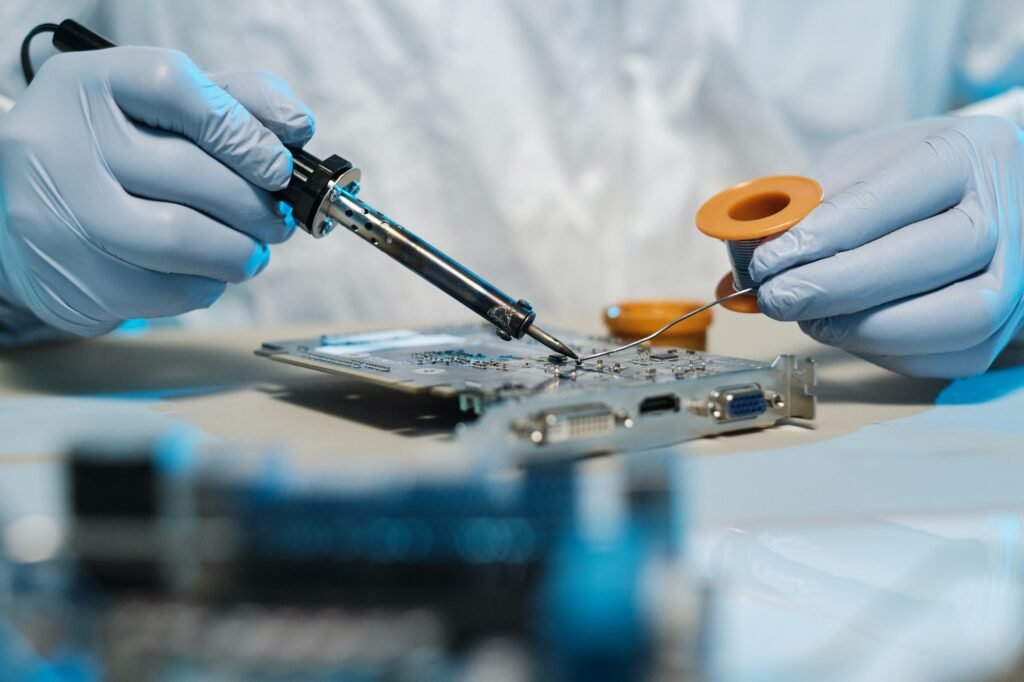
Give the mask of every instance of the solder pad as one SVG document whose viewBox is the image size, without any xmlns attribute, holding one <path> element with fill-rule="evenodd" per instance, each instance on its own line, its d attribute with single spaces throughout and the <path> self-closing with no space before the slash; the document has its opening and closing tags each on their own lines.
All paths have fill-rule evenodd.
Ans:
<svg viewBox="0 0 1024 682">
<path fill-rule="evenodd" d="M 482 432 L 503 434 L 510 447 L 525 452 L 580 452 L 647 447 L 744 428 L 762 428 L 789 417 L 814 418 L 813 365 L 785 355 L 769 363 L 717 355 L 682 348 L 640 347 L 578 366 L 529 338 L 506 343 L 494 335 L 491 326 L 469 325 L 418 329 L 401 329 L 264 343 L 256 353 L 278 361 L 381 384 L 394 389 L 458 400 L 462 410 L 482 417 L 458 436 L 471 439 Z M 615 347 L 615 340 L 556 331 L 557 336 L 582 356 Z M 735 418 L 729 414 L 730 405 L 750 404 L 750 395 L 756 398 L 751 414 Z"/>
</svg>

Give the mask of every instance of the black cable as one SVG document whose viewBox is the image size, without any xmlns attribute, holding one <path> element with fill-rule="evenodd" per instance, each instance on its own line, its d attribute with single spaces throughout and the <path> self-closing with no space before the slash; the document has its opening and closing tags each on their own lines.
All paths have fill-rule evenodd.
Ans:
<svg viewBox="0 0 1024 682">
<path fill-rule="evenodd" d="M 60 27 L 56 24 L 50 23 L 44 23 L 35 27 L 27 34 L 22 43 L 21 48 L 21 64 L 26 84 L 30 84 L 34 77 L 34 72 L 31 61 L 30 48 L 31 42 L 34 37 L 45 32 L 54 32 Z"/>
</svg>

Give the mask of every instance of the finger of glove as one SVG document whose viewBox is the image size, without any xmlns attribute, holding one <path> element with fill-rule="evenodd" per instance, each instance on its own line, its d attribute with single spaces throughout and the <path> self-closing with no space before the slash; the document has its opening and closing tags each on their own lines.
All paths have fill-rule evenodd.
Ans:
<svg viewBox="0 0 1024 682">
<path fill-rule="evenodd" d="M 925 355 L 960 351 L 980 344 L 1004 323 L 1009 313 L 1000 303 L 997 279 L 987 271 L 973 277 L 923 295 L 889 303 L 862 312 L 799 322 L 801 329 L 817 341 L 856 353 L 893 356 Z"/>
<path fill-rule="evenodd" d="M 226 290 L 225 282 L 197 276 L 155 272 L 125 264 L 126 267 L 134 267 L 135 272 L 128 274 L 124 272 L 115 276 L 116 270 L 110 270 L 111 283 L 117 286 L 108 288 L 95 303 L 101 304 L 108 313 L 120 322 L 128 319 L 168 317 L 211 306 Z"/>
<path fill-rule="evenodd" d="M 810 169 L 809 175 L 817 180 L 823 189 L 825 201 L 851 186 L 887 162 L 905 153 L 913 146 L 925 138 L 949 127 L 956 122 L 947 117 L 936 117 L 911 121 L 881 130 L 875 130 L 841 140 L 827 148 L 817 159 Z"/>
<path fill-rule="evenodd" d="M 315 131 L 315 120 L 311 111 L 292 91 L 288 84 L 275 74 L 264 71 L 233 71 L 207 74 L 210 79 L 238 101 L 254 116 L 286 145 L 302 147 L 311 139 Z"/>
<path fill-rule="evenodd" d="M 958 149 L 944 136 L 931 136 L 911 146 L 907 152 L 887 162 L 816 208 L 798 224 L 778 237 L 766 242 L 757 248 L 751 262 L 750 275 L 759 282 L 785 269 L 858 247 L 902 227 L 935 215 L 956 205 L 962 199 L 970 168 Z"/>
<path fill-rule="evenodd" d="M 294 232 L 296 224 L 290 214 L 282 214 L 278 209 L 278 201 L 268 192 L 247 181 L 188 140 L 178 135 L 155 129 L 139 124 L 129 123 L 124 140 L 103 151 L 111 172 L 124 189 L 134 196 L 188 206 L 262 242 L 277 243 L 287 240 Z"/>
<path fill-rule="evenodd" d="M 241 282 L 253 277 L 265 268 L 270 259 L 267 246 L 191 208 L 174 203 L 155 201 L 126 195 L 124 201 L 119 202 L 117 214 L 106 215 L 106 229 L 94 231 L 102 241 L 101 246 L 117 257 L 135 265 L 158 272 L 200 276 L 224 282 Z"/>
<path fill-rule="evenodd" d="M 169 316 L 209 306 L 224 292 L 224 282 L 197 276 L 159 273 L 131 264 L 97 246 L 82 233 L 70 230 L 64 239 L 78 242 L 73 261 L 50 257 L 30 239 L 25 240 L 32 271 L 25 303 L 49 325 L 82 336 L 94 336 L 107 332 L 125 319 Z"/>
<path fill-rule="evenodd" d="M 865 354 L 856 354 L 860 357 L 881 366 L 908 376 L 947 379 L 956 379 L 980 375 L 986 372 L 1017 333 L 1020 326 L 1021 310 L 1019 306 L 1011 317 L 992 334 L 980 343 L 964 350 L 941 353 L 901 356 L 892 356 Z"/>
<path fill-rule="evenodd" d="M 150 318 L 175 316 L 198 309 L 207 308 L 220 298 L 227 286 L 225 282 L 200 276 L 166 273 L 148 273 L 147 281 L 139 283 L 147 288 L 139 290 L 154 292 L 150 296 L 135 299 L 125 304 L 123 309 L 126 314 L 123 319 Z"/>
<path fill-rule="evenodd" d="M 1019 299 L 995 330 L 978 343 L 964 349 L 945 352 L 898 355 L 855 353 L 860 357 L 886 368 L 910 376 L 954 379 L 978 375 L 988 370 L 1001 352 L 1018 335 L 1024 315 L 1024 302 Z"/>
<path fill-rule="evenodd" d="M 891 371 L 915 378 L 958 379 L 982 374 L 990 367 L 995 358 L 995 353 L 986 343 L 966 350 L 953 352 L 910 356 L 891 356 L 855 353 L 858 357 Z"/>
<path fill-rule="evenodd" d="M 938 289 L 980 271 L 990 262 L 996 250 L 998 235 L 990 222 L 985 220 L 972 196 L 958 207 L 895 231 L 863 246 L 787 270 L 769 279 L 758 289 L 758 301 L 763 312 L 774 319 L 785 321 L 797 321 L 845 315 L 874 308 L 886 303 Z"/>
<path fill-rule="evenodd" d="M 273 191 L 284 188 L 290 179 L 292 162 L 290 153 L 276 136 L 246 110 L 242 104 L 214 83 L 186 56 L 178 52 L 153 48 L 117 48 L 108 51 L 108 76 L 112 95 L 119 108 L 129 117 L 148 126 L 183 135 L 247 180 L 265 189 Z"/>
</svg>

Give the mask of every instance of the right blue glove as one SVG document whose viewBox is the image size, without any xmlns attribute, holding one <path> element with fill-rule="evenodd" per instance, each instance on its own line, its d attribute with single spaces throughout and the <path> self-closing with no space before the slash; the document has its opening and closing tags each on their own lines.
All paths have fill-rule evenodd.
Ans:
<svg viewBox="0 0 1024 682">
<path fill-rule="evenodd" d="M 211 305 L 223 292 L 227 282 L 241 282 L 258 274 L 269 261 L 268 243 L 282 242 L 294 232 L 294 219 L 270 194 L 288 185 L 293 161 L 284 144 L 301 146 L 314 134 L 313 115 L 278 78 L 261 72 L 206 75 L 183 54 L 165 49 L 121 47 L 92 52 L 57 55 L 44 64 L 35 80 L 0 123 L 0 310 L 22 308 L 52 327 L 87 337 L 108 332 L 125 319 L 168 316 Z"/>
<path fill-rule="evenodd" d="M 753 278 L 762 284 L 757 295 L 763 311 L 772 318 L 799 322 L 802 330 L 820 342 L 839 347 L 884 367 L 912 376 L 955 378 L 984 372 L 1024 323 L 1024 132 L 1009 120 L 992 116 L 929 118 L 842 143 L 826 154 L 814 173 L 825 189 L 825 201 L 795 227 L 757 248 L 749 268 Z"/>
</svg>

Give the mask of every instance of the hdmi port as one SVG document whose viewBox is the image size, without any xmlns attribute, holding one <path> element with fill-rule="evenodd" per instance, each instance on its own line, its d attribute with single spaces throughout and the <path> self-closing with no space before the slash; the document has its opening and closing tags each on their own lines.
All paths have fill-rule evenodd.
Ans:
<svg viewBox="0 0 1024 682">
<path fill-rule="evenodd" d="M 673 411 L 679 411 L 680 407 L 680 399 L 678 395 L 674 394 L 663 394 L 665 395 L 652 396 L 644 399 L 639 406 L 639 414 L 644 415 L 656 414 Z"/>
</svg>

